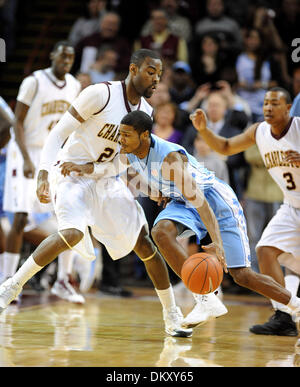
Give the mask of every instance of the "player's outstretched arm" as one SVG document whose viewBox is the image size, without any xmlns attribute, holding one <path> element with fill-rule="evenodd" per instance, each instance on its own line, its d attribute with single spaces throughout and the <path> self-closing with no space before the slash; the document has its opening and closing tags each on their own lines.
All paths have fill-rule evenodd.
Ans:
<svg viewBox="0 0 300 387">
<path fill-rule="evenodd" d="M 171 152 L 165 159 L 162 166 L 162 176 L 167 180 L 173 181 L 176 186 L 187 200 L 196 208 L 212 240 L 212 245 L 210 245 L 210 252 L 214 247 L 214 252 L 227 273 L 227 269 L 224 250 L 221 236 L 217 220 L 210 206 L 201 190 L 198 187 L 195 181 L 187 169 L 183 159 L 178 152 Z"/>
<path fill-rule="evenodd" d="M 258 123 L 252 125 L 242 133 L 236 136 L 229 138 L 222 137 L 215 134 L 209 129 L 207 127 L 207 121 L 205 113 L 202 109 L 198 109 L 189 116 L 195 128 L 199 132 L 201 136 L 204 140 L 210 147 L 210 148 L 219 153 L 226 155 L 231 155 L 239 153 L 244 151 L 251 146 L 255 144 L 255 133 Z"/>
</svg>

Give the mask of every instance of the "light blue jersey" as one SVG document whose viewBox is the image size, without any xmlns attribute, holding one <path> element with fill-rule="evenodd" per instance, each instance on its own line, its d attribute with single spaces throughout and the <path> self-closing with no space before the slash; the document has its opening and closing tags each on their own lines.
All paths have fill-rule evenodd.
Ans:
<svg viewBox="0 0 300 387">
<path fill-rule="evenodd" d="M 131 165 L 148 184 L 153 189 L 161 191 L 163 196 L 173 199 L 168 204 L 166 208 L 160 212 L 154 223 L 154 227 L 159 221 L 168 219 L 174 221 L 178 225 L 182 236 L 186 237 L 190 235 L 195 234 L 200 242 L 206 236 L 207 230 L 195 207 L 191 205 L 174 184 L 173 182 L 164 179 L 161 174 L 161 167 L 164 160 L 169 153 L 174 152 L 179 152 L 185 155 L 188 163 L 187 168 L 195 180 L 199 187 L 203 190 L 205 197 L 217 218 L 224 247 L 227 265 L 229 268 L 250 266 L 250 249 L 247 234 L 246 223 L 242 209 L 234 192 L 227 184 L 214 177 L 214 173 L 208 170 L 202 165 L 181 146 L 164 140 L 154 135 L 151 135 L 151 144 L 148 155 L 144 159 L 140 159 L 133 154 L 126 154 Z"/>
<path fill-rule="evenodd" d="M 186 167 L 195 180 L 199 187 L 203 190 L 209 189 L 213 186 L 215 179 L 214 173 L 208 170 L 201 164 L 180 145 L 166 141 L 152 134 L 151 137 L 151 144 L 149 154 L 144 159 L 140 159 L 133 154 L 127 154 L 128 159 L 133 167 L 153 189 L 158 189 L 162 192 L 163 196 L 170 197 L 170 198 L 188 203 L 181 193 L 172 181 L 164 179 L 161 174 L 162 163 L 168 154 L 172 152 L 179 152 L 187 157 L 188 162 Z"/>
</svg>

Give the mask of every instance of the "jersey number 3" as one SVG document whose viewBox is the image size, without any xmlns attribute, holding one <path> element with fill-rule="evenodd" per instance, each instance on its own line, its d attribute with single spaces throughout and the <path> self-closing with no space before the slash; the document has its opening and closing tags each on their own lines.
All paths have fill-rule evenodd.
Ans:
<svg viewBox="0 0 300 387">
<path fill-rule="evenodd" d="M 284 172 L 283 176 L 286 180 L 287 183 L 286 188 L 288 190 L 292 190 L 296 189 L 296 185 L 293 179 L 293 177 L 291 173 L 289 172 L 285 173 Z"/>
</svg>

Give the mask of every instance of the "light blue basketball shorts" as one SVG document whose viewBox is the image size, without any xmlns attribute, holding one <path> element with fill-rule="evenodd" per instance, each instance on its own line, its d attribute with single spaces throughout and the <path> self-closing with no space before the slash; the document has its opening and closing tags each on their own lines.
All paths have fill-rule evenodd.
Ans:
<svg viewBox="0 0 300 387">
<path fill-rule="evenodd" d="M 246 223 L 242 208 L 233 190 L 225 183 L 217 179 L 212 187 L 204 191 L 205 196 L 213 211 L 217 219 L 219 226 L 224 248 L 227 265 L 228 268 L 247 267 L 251 266 L 251 258 Z M 185 237 L 189 235 L 188 230 L 192 231 L 200 241 L 206 236 L 207 230 L 202 221 L 196 209 L 192 207 L 188 207 L 186 203 L 173 200 L 167 206 L 158 216 L 155 220 L 154 226 L 160 221 L 166 219 L 174 221 L 184 226 L 184 230 L 180 237 Z"/>
</svg>

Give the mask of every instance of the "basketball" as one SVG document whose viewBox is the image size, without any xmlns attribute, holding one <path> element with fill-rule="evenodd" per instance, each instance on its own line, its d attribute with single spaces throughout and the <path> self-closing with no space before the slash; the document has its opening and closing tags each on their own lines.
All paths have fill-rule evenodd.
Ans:
<svg viewBox="0 0 300 387">
<path fill-rule="evenodd" d="M 200 294 L 205 294 L 210 293 L 216 290 L 220 285 L 222 281 L 223 277 L 223 268 L 221 264 L 218 260 L 214 255 L 202 252 L 193 255 L 188 258 L 182 266 L 181 275 L 182 280 L 188 289 L 195 293 Z"/>
</svg>

